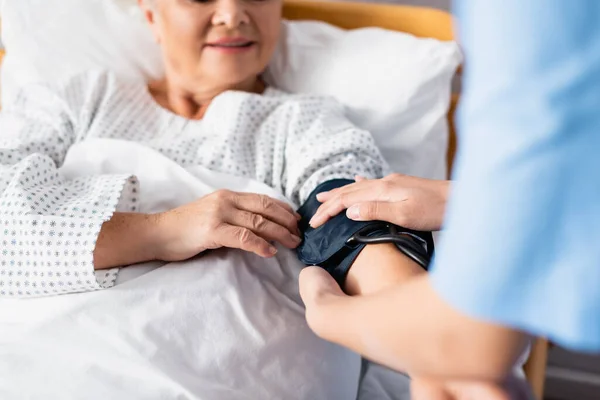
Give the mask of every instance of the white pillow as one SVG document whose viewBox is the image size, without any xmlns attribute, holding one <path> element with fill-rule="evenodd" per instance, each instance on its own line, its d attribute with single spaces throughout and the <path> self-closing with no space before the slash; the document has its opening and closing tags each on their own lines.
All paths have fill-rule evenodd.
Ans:
<svg viewBox="0 0 600 400">
<path fill-rule="evenodd" d="M 354 124 L 371 132 L 387 160 L 395 171 L 420 176 L 442 179 L 446 177 L 446 154 L 448 143 L 448 128 L 446 116 L 449 107 L 452 79 L 462 58 L 456 42 L 442 42 L 431 39 L 420 39 L 407 34 L 374 28 L 347 31 L 321 22 L 294 22 L 286 24 L 283 38 L 267 72 L 267 79 L 283 90 L 291 92 L 305 92 L 334 96 L 348 108 L 347 114 Z"/>
<path fill-rule="evenodd" d="M 448 140 L 446 114 L 449 104 L 452 78 L 462 58 L 457 43 L 415 38 L 410 35 L 375 28 L 347 31 L 319 22 L 284 22 L 284 34 L 265 78 L 275 86 L 291 92 L 313 93 L 333 96 L 348 108 L 349 118 L 358 126 L 371 132 L 394 171 L 426 177 L 443 178 L 447 175 L 445 158 Z M 92 68 L 107 68 L 128 79 L 158 78 L 163 72 L 159 51 L 133 0 L 0 0 L 3 41 L 8 52 L 1 72 L 2 99 L 7 102 L 19 86 L 36 81 L 53 81 Z"/>
<path fill-rule="evenodd" d="M 131 15 L 127 8 L 117 6 L 124 0 L 0 0 L 0 14 L 2 18 L 2 37 L 7 53 L 2 70 L 3 100 L 8 100 L 20 86 L 37 81 L 54 81 L 93 68 L 108 68 L 127 78 L 134 79 L 158 77 L 162 74 L 161 62 L 159 50 L 140 15 Z"/>
</svg>

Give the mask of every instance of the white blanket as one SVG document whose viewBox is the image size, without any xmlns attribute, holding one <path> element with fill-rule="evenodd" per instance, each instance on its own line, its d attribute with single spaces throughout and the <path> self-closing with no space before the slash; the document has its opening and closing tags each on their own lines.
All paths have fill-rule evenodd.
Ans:
<svg viewBox="0 0 600 400">
<path fill-rule="evenodd" d="M 242 399 L 306 399 L 343 400 L 356 398 L 360 371 L 360 358 L 353 353 L 319 339 L 311 333 L 304 320 L 304 311 L 297 289 L 297 278 L 301 266 L 292 252 L 281 248 L 278 257 L 268 260 L 236 250 L 219 250 L 186 262 L 163 265 L 155 263 L 127 268 L 121 271 L 118 286 L 104 291 L 26 300 L 0 300 L 0 399 L 201 399 L 213 400 Z M 132 142 L 102 139 L 86 141 L 73 147 L 61 171 L 68 177 L 105 173 L 136 173 L 141 183 L 141 212 L 154 212 L 168 209 L 191 201 L 218 188 L 278 195 L 260 183 L 212 172 L 202 168 L 185 169 L 155 151 Z"/>
</svg>

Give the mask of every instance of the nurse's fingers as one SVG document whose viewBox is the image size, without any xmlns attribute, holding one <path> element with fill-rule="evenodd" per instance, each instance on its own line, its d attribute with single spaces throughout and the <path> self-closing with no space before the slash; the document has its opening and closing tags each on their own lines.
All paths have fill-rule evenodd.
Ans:
<svg viewBox="0 0 600 400">
<path fill-rule="evenodd" d="M 401 226 L 407 226 L 407 219 L 406 214 L 403 208 L 403 202 L 367 202 L 365 203 L 361 203 L 350 206 L 346 212 L 348 218 L 355 221 L 383 221 L 392 223 Z"/>
<path fill-rule="evenodd" d="M 450 395 L 450 394 L 443 385 L 437 382 L 432 380 L 418 379 L 413 378 L 411 381 L 411 400 L 457 400 L 456 398 Z"/>
<path fill-rule="evenodd" d="M 306 306 L 314 306 L 322 298 L 329 295 L 346 297 L 346 296 L 337 283 L 329 273 L 320 267 L 306 267 L 301 272 L 299 278 L 300 294 Z"/>
<path fill-rule="evenodd" d="M 374 181 L 360 182 L 353 188 L 349 186 L 336 193 L 321 205 L 309 223 L 313 228 L 317 228 L 329 220 L 353 205 L 360 203 L 376 201 L 381 199 L 381 187 Z"/>
<path fill-rule="evenodd" d="M 324 202 L 332 198 L 341 193 L 343 193 L 361 189 L 370 179 L 357 175 L 355 178 L 355 183 L 331 190 L 331 191 L 319 193 L 317 196 L 317 201 Z"/>
<path fill-rule="evenodd" d="M 497 383 L 491 382 L 476 382 L 451 382 L 447 383 L 446 388 L 452 399 L 459 400 L 477 400 L 481 399 L 492 400 L 528 400 L 527 398 L 515 397 L 511 397 L 507 390 Z"/>
<path fill-rule="evenodd" d="M 357 190 L 363 186 L 365 182 L 369 181 L 368 178 L 363 177 L 359 175 L 355 175 L 355 183 L 351 184 L 324 192 L 317 194 L 317 198 L 320 202 L 324 202 L 333 197 L 341 192 Z M 363 185 L 359 184 L 363 181 Z"/>
<path fill-rule="evenodd" d="M 316 195 L 318 201 L 324 202 L 341 193 L 345 192 L 352 191 L 362 188 L 370 180 L 366 178 L 356 174 L 355 179 L 355 183 L 354 183 L 325 192 L 322 192 Z"/>
<path fill-rule="evenodd" d="M 332 327 L 332 321 L 336 318 L 335 305 L 345 301 L 349 298 L 341 289 L 335 280 L 323 269 L 319 267 L 306 267 L 300 272 L 299 283 L 300 295 L 305 305 L 306 311 L 306 319 L 309 326 L 316 335 L 323 338 L 327 337 L 327 333 Z"/>
<path fill-rule="evenodd" d="M 350 184 L 350 185 L 339 188 L 337 188 L 327 192 L 323 192 L 319 193 L 316 197 L 319 202 L 323 203 L 335 196 L 343 190 L 354 190 L 356 184 Z"/>
</svg>

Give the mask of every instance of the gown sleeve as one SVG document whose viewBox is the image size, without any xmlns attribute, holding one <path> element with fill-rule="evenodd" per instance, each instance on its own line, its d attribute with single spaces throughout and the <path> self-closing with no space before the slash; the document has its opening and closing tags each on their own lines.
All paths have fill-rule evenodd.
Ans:
<svg viewBox="0 0 600 400">
<path fill-rule="evenodd" d="M 71 145 L 85 137 L 89 125 L 93 120 L 95 110 L 108 83 L 106 75 L 88 74 L 73 79 L 58 89 L 36 84 L 23 89 L 0 113 L 0 297 L 35 297 L 97 290 L 110 287 L 115 284 L 118 269 L 95 271 L 93 261 L 95 245 L 103 223 L 109 220 L 115 211 L 134 211 L 134 195 L 137 183 L 134 177 L 123 175 L 104 175 L 68 180 L 61 176 L 60 168 Z"/>
<path fill-rule="evenodd" d="M 341 179 L 353 180 L 357 174 L 370 179 L 380 178 L 392 172 L 377 147 L 371 134 L 354 126 L 345 116 L 343 107 L 334 99 L 316 96 L 295 103 L 286 144 L 286 160 L 283 179 L 285 195 L 299 205 L 303 204 L 314 189 L 319 185 L 330 180 Z"/>
</svg>

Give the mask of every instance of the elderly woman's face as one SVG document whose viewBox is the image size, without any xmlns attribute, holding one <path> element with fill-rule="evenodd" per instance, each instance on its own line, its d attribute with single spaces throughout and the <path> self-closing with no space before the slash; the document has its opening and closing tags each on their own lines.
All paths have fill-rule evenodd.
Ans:
<svg viewBox="0 0 600 400">
<path fill-rule="evenodd" d="M 272 55 L 279 36 L 282 5 L 282 0 L 140 0 L 157 39 L 162 47 L 169 73 L 177 79 L 187 83 L 207 82 L 216 86 L 224 86 L 235 85 L 256 77 L 265 69 Z"/>
</svg>

